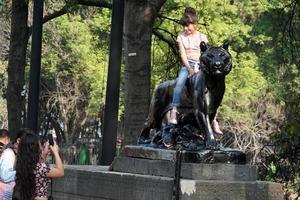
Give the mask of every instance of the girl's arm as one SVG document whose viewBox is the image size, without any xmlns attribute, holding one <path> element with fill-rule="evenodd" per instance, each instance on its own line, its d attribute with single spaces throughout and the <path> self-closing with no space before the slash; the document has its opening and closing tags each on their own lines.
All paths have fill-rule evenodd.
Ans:
<svg viewBox="0 0 300 200">
<path fill-rule="evenodd" d="M 59 148 L 57 144 L 56 143 L 52 146 L 50 146 L 50 148 L 52 152 L 55 162 L 55 166 L 50 168 L 50 170 L 47 174 L 47 177 L 51 178 L 55 178 L 64 176 L 64 166 L 59 154 Z"/>
<path fill-rule="evenodd" d="M 179 50 L 182 63 L 187 67 L 189 74 L 189 76 L 191 76 L 195 73 L 193 69 L 189 64 L 186 54 L 183 44 L 180 42 L 178 42 Z"/>
</svg>

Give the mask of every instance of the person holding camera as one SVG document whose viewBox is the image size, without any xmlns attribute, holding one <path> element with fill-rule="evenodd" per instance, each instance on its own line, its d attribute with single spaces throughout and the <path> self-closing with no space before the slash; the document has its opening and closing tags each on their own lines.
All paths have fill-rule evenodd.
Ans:
<svg viewBox="0 0 300 200">
<path fill-rule="evenodd" d="M 16 162 L 16 184 L 13 196 L 13 200 L 48 200 L 48 189 L 50 182 L 50 178 L 64 177 L 64 166 L 59 154 L 59 147 L 55 142 L 52 146 L 47 142 L 43 145 L 39 142 L 39 137 L 31 131 L 27 130 L 21 130 L 27 132 L 20 139 L 17 155 Z M 55 164 L 52 168 L 46 161 L 46 158 L 51 150 L 51 152 L 54 158 Z"/>
</svg>

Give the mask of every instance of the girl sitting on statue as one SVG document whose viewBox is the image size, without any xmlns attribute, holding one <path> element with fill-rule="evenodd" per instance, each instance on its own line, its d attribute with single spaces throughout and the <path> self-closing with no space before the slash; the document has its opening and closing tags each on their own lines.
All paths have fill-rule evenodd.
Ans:
<svg viewBox="0 0 300 200">
<path fill-rule="evenodd" d="M 208 44 L 208 40 L 206 35 L 197 31 L 198 20 L 195 9 L 191 7 L 187 7 L 184 12 L 179 24 L 182 24 L 184 31 L 179 33 L 177 39 L 182 65 L 178 75 L 178 78 L 173 93 L 172 104 L 173 108 L 168 112 L 168 122 L 171 124 L 177 124 L 177 107 L 179 107 L 181 102 L 181 96 L 182 90 L 186 82 L 187 78 L 192 76 L 200 70 L 199 68 L 200 62 L 199 64 L 200 52 L 200 43 L 203 41 Z M 219 127 L 216 117 L 211 124 L 214 133 L 219 134 L 223 134 Z"/>
</svg>

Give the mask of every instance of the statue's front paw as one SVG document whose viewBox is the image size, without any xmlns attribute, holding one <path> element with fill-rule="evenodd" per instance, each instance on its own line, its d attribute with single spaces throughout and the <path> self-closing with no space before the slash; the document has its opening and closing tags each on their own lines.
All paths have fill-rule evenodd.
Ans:
<svg viewBox="0 0 300 200">
<path fill-rule="evenodd" d="M 137 143 L 138 145 L 149 144 L 151 142 L 151 138 L 145 138 L 141 136 L 138 138 L 138 139 Z"/>
<path fill-rule="evenodd" d="M 162 134 L 162 142 L 164 146 L 170 149 L 171 148 L 175 145 L 175 138 L 176 130 L 175 125 L 171 125 L 169 126 L 164 128 Z"/>
<path fill-rule="evenodd" d="M 171 135 L 166 136 L 164 137 L 162 143 L 163 141 L 163 145 L 167 148 L 169 148 L 173 147 L 174 143 L 174 141 Z"/>
</svg>

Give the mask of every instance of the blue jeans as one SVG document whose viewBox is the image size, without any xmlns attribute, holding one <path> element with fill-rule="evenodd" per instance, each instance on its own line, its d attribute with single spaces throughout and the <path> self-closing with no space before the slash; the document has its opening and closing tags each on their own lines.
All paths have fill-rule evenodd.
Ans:
<svg viewBox="0 0 300 200">
<path fill-rule="evenodd" d="M 181 100 L 181 95 L 183 88 L 184 87 L 189 74 L 186 66 L 184 65 L 182 65 L 180 70 L 178 76 L 175 88 L 174 87 L 173 94 L 172 105 L 176 107 L 180 106 Z M 194 68 L 199 67 L 199 63 L 194 61 L 190 61 L 189 59 L 189 62 L 190 66 Z"/>
</svg>

